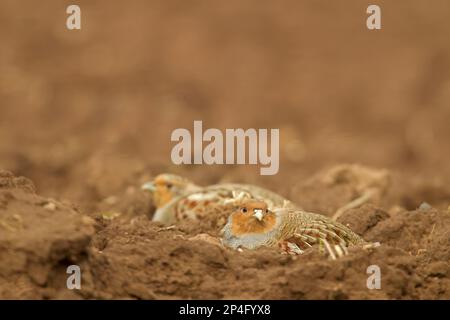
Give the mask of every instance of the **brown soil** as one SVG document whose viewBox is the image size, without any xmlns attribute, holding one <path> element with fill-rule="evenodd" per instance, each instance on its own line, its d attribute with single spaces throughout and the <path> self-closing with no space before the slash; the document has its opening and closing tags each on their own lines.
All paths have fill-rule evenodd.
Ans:
<svg viewBox="0 0 450 320">
<path fill-rule="evenodd" d="M 365 29 L 365 5 L 358 1 L 290 1 L 286 2 L 234 1 L 211 4 L 141 0 L 127 4 L 80 1 L 83 23 L 81 32 L 65 30 L 65 8 L 63 2 L 3 1 L 0 5 L 0 169 L 0 234 L 0 298 L 128 298 L 159 299 L 170 298 L 333 299 L 450 299 L 450 125 L 450 57 L 448 1 L 381 1 L 383 29 L 375 32 Z M 196 224 L 184 222 L 170 230 L 150 221 L 154 208 L 150 197 L 140 191 L 139 185 L 161 172 L 179 173 L 203 185 L 228 181 L 254 183 L 280 193 L 308 210 L 329 215 L 370 189 L 374 193 L 369 203 L 347 211 L 338 219 L 369 241 L 379 241 L 382 246 L 372 249 L 352 248 L 348 255 L 333 262 L 313 249 L 298 257 L 282 255 L 275 249 L 237 252 L 217 246 L 198 234 L 218 235 L 211 220 Z M 280 173 L 274 176 L 260 176 L 256 166 L 172 166 L 170 159 L 170 132 L 177 127 L 192 128 L 193 120 L 203 120 L 205 128 L 281 128 Z M 82 269 L 82 290 L 66 289 L 66 266 L 77 263 Z M 366 267 L 376 264 L 381 267 L 382 289 L 368 290 Z"/>
</svg>

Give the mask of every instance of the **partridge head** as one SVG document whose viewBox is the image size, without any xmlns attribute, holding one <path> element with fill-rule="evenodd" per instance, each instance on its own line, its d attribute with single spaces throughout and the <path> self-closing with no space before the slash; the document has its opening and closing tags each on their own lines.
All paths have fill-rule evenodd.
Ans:
<svg viewBox="0 0 450 320">
<path fill-rule="evenodd" d="M 153 181 L 148 182 L 142 185 L 142 189 L 152 192 L 153 196 L 153 200 L 157 208 L 163 207 L 165 205 L 175 198 L 183 195 L 191 191 L 195 191 L 201 188 L 189 180 L 184 178 L 177 175 L 169 174 L 165 173 L 159 175 L 155 177 Z"/>
</svg>

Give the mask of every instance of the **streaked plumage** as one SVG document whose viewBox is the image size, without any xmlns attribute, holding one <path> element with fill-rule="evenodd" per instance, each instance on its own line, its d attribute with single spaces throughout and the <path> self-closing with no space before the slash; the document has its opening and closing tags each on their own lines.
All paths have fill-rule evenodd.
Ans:
<svg viewBox="0 0 450 320">
<path fill-rule="evenodd" d="M 285 251 L 289 253 L 301 253 L 306 249 L 314 245 L 324 243 L 339 245 L 345 247 L 356 245 L 362 245 L 367 244 L 362 238 L 347 227 L 322 215 L 291 208 L 280 208 L 271 210 L 266 201 L 249 199 L 242 202 L 239 208 L 229 216 L 228 221 L 222 231 L 224 245 L 236 249 L 242 248 L 253 249 L 264 246 L 270 247 L 278 245 Z"/>
<path fill-rule="evenodd" d="M 170 174 L 160 174 L 153 181 L 143 185 L 142 188 L 146 190 L 152 191 L 155 204 L 157 209 L 153 217 L 153 221 L 157 221 L 168 224 L 187 219 L 197 220 L 212 215 L 219 217 L 224 217 L 224 223 L 228 215 L 232 213 L 239 204 L 242 199 L 250 199 L 261 198 L 265 199 L 270 206 L 296 208 L 296 206 L 281 196 L 269 190 L 252 185 L 228 183 L 201 187 L 184 178 Z"/>
</svg>

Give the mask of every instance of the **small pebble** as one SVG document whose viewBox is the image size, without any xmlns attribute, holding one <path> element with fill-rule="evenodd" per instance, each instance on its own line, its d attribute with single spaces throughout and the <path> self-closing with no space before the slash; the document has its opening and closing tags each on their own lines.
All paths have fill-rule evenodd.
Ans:
<svg viewBox="0 0 450 320">
<path fill-rule="evenodd" d="M 114 196 L 110 196 L 108 197 L 103 200 L 106 204 L 113 205 L 117 203 L 117 198 Z"/>
<path fill-rule="evenodd" d="M 432 206 L 426 202 L 422 202 L 420 206 L 419 205 L 419 210 L 422 211 L 428 211 L 433 208 L 432 207 Z"/>
<path fill-rule="evenodd" d="M 417 255 L 420 255 L 428 253 L 427 252 L 427 250 L 425 249 L 420 249 L 417 251 Z"/>
<path fill-rule="evenodd" d="M 88 225 L 95 225 L 95 220 L 88 216 L 82 216 L 81 221 L 83 224 Z"/>
<path fill-rule="evenodd" d="M 393 215 L 406 211 L 406 209 L 400 206 L 396 205 L 392 206 L 388 211 L 391 215 Z"/>
<path fill-rule="evenodd" d="M 112 220 L 120 216 L 121 214 L 121 213 L 113 211 L 106 211 L 101 213 L 101 217 L 106 220 Z"/>
<path fill-rule="evenodd" d="M 48 203 L 44 205 L 44 208 L 48 210 L 53 211 L 56 209 L 56 204 L 52 202 L 48 202 Z"/>
</svg>

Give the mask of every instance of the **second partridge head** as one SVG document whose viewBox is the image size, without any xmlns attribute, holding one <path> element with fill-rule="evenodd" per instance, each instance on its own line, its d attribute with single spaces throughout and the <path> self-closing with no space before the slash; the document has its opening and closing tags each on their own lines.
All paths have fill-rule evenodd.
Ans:
<svg viewBox="0 0 450 320">
<path fill-rule="evenodd" d="M 200 187 L 197 186 L 189 180 L 185 178 L 172 174 L 163 173 L 156 176 L 153 180 L 142 185 L 142 189 L 152 192 L 155 205 L 157 208 L 161 208 L 175 198 L 184 194 L 191 191 L 195 190 Z"/>
</svg>

